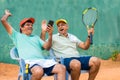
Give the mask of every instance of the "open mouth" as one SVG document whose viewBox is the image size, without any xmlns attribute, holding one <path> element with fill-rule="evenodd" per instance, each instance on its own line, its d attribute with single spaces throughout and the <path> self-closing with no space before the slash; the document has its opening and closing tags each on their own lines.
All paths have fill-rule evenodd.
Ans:
<svg viewBox="0 0 120 80">
<path fill-rule="evenodd" d="M 65 29 L 60 29 L 60 31 L 63 31 Z"/>
<path fill-rule="evenodd" d="M 28 28 L 28 30 L 33 30 L 33 28 Z"/>
</svg>

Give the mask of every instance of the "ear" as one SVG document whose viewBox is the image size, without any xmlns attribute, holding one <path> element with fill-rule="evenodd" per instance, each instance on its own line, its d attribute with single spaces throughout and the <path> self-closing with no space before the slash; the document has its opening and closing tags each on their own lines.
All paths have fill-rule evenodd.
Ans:
<svg viewBox="0 0 120 80">
<path fill-rule="evenodd" d="M 21 31 L 23 31 L 23 27 L 20 26 Z"/>
<path fill-rule="evenodd" d="M 67 25 L 66 23 L 67 29 L 68 31 L 69 28 L 68 23 Z"/>
</svg>

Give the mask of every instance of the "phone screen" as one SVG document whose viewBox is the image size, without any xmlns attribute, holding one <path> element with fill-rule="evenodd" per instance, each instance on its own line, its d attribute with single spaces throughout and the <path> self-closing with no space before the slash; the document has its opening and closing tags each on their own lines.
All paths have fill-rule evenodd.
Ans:
<svg viewBox="0 0 120 80">
<path fill-rule="evenodd" d="M 49 20 L 48 25 L 49 25 L 53 26 L 54 22 L 53 20 Z"/>
</svg>

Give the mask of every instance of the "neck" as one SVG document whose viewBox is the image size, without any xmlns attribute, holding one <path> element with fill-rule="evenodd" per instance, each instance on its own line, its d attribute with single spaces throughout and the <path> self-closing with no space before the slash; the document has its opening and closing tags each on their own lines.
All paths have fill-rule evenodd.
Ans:
<svg viewBox="0 0 120 80">
<path fill-rule="evenodd" d="M 64 34 L 65 37 L 69 36 L 68 35 L 68 33 Z"/>
<path fill-rule="evenodd" d="M 30 34 L 29 34 L 22 32 L 22 34 L 24 34 L 28 36 L 32 35 Z"/>
<path fill-rule="evenodd" d="M 65 37 L 69 36 L 68 35 L 68 33 L 63 33 L 65 34 L 59 34 L 62 35 Z"/>
</svg>

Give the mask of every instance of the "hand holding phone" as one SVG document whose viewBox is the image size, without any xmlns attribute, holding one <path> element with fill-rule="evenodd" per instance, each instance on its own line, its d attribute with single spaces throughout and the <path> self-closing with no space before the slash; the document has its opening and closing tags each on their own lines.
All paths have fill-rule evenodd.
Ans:
<svg viewBox="0 0 120 80">
<path fill-rule="evenodd" d="M 49 24 L 51 26 L 53 26 L 54 22 L 53 20 L 49 20 L 47 27 L 48 26 L 49 28 Z"/>
</svg>

